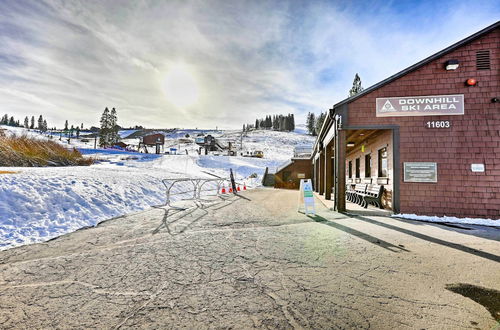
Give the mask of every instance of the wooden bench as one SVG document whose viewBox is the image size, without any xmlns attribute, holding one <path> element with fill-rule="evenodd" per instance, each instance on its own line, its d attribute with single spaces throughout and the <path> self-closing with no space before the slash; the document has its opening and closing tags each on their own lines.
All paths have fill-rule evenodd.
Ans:
<svg viewBox="0 0 500 330">
<path fill-rule="evenodd" d="M 367 208 L 370 203 L 380 208 L 381 209 L 383 209 L 382 202 L 382 196 L 384 191 L 384 187 L 383 185 L 371 184 L 373 185 L 368 185 L 368 186 L 365 193 L 364 194 L 360 194 L 361 200 L 361 201 L 360 205 L 364 207 L 365 208 Z"/>
<path fill-rule="evenodd" d="M 352 198 L 352 202 L 356 203 L 361 205 L 362 201 L 362 197 L 366 192 L 368 184 L 367 186 L 367 184 L 357 183 L 354 188 L 354 192 Z"/>
<path fill-rule="evenodd" d="M 355 185 L 351 183 L 346 185 L 346 193 L 345 191 L 346 200 L 350 202 L 354 202 L 356 199 L 355 195 L 356 197 Z"/>
</svg>

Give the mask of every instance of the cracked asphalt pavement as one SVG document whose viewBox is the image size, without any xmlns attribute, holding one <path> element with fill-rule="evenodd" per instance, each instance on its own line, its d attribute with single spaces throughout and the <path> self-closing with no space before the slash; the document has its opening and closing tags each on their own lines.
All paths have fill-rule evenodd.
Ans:
<svg viewBox="0 0 500 330">
<path fill-rule="evenodd" d="M 427 223 L 372 216 L 350 216 L 329 211 L 317 203 L 318 216 L 310 217 L 296 212 L 298 191 L 259 189 L 244 193 L 249 200 L 235 197 L 219 206 L 197 211 L 183 217 L 179 213 L 163 222 L 164 209 L 156 208 L 103 222 L 99 226 L 78 231 L 48 242 L 0 251 L 0 328 L 58 329 L 179 328 L 203 329 L 256 328 L 285 329 L 296 328 L 369 329 L 499 329 L 493 312 L 475 300 L 447 289 L 449 285 L 466 285 L 500 291 L 500 230 L 471 225 L 464 229 Z"/>
</svg>

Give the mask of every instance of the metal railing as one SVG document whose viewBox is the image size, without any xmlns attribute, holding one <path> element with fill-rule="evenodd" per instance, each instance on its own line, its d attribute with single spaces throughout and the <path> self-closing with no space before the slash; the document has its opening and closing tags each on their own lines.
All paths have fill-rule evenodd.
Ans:
<svg viewBox="0 0 500 330">
<path fill-rule="evenodd" d="M 178 200 L 191 200 L 195 202 L 200 202 L 205 199 L 202 197 L 215 196 L 222 197 L 221 191 L 223 186 L 229 188 L 229 180 L 224 178 L 167 178 L 162 180 L 162 182 L 166 188 L 166 201 L 164 205 L 172 207 L 172 202 Z"/>
<path fill-rule="evenodd" d="M 221 208 L 231 204 L 235 199 L 231 199 L 234 194 L 226 195 L 222 194 L 221 190 L 223 186 L 229 187 L 229 180 L 224 178 L 169 178 L 161 180 L 166 188 L 166 201 L 164 205 L 155 206 L 164 210 L 164 214 L 161 225 L 152 232 L 155 234 L 164 226 L 170 234 L 169 224 L 167 220 L 170 216 L 177 215 L 175 222 L 182 218 L 195 212 L 198 210 L 202 210 L 202 215 L 195 219 L 199 219 L 208 213 L 207 208 L 216 206 L 222 203 L 225 205 L 214 209 Z M 179 203 L 175 206 L 175 202 L 180 202 L 183 201 L 192 201 L 191 206 L 184 203 Z M 177 214 L 182 214 L 179 217 Z"/>
</svg>

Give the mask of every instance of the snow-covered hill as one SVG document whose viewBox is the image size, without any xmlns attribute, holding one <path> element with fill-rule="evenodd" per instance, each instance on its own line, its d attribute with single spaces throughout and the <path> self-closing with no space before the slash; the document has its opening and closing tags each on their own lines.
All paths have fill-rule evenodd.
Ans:
<svg viewBox="0 0 500 330">
<path fill-rule="evenodd" d="M 313 143 L 314 139 L 303 134 L 267 131 L 253 131 L 243 137 L 243 149 L 238 152 L 261 150 L 265 155 L 263 159 L 237 156 L 197 155 L 198 146 L 191 141 L 200 131 L 194 130 L 178 130 L 166 133 L 166 146 L 175 146 L 180 151 L 181 155 L 160 155 L 110 150 L 92 149 L 94 141 L 84 142 L 79 139 L 71 139 L 69 144 L 63 137 L 59 142 L 70 147 L 78 147 L 84 154 L 100 159 L 96 164 L 88 167 L 14 168 L 0 167 L 0 176 L 0 250 L 25 244 L 43 241 L 88 226 L 92 226 L 104 220 L 132 212 L 140 211 L 165 202 L 165 188 L 160 179 L 167 178 L 194 177 L 210 177 L 209 173 L 222 177 L 229 177 L 229 168 L 233 169 L 237 181 L 244 183 L 250 188 L 258 185 L 266 167 L 272 170 L 291 157 L 295 145 Z M 203 131 L 214 135 L 222 141 L 231 141 L 240 146 L 241 134 L 237 131 Z M 47 138 L 33 131 L 2 126 L 10 132 L 35 136 L 39 138 Z M 135 133 L 129 131 L 120 133 L 125 137 Z M 138 139 L 124 139 L 126 143 L 134 143 Z M 248 178 L 255 173 L 258 178 Z M 190 139 L 184 137 L 189 133 Z"/>
</svg>

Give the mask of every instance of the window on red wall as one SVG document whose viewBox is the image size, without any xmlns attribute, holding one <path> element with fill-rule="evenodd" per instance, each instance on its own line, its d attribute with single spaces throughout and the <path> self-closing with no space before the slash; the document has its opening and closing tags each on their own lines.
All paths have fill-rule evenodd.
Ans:
<svg viewBox="0 0 500 330">
<path fill-rule="evenodd" d="M 366 156 L 365 154 L 365 178 L 367 178 L 371 177 L 371 154 L 367 154 Z"/>
<path fill-rule="evenodd" d="M 387 152 L 387 148 L 385 147 L 378 150 L 378 177 L 387 177 L 388 173 L 388 167 Z"/>
<path fill-rule="evenodd" d="M 356 178 L 360 178 L 360 158 L 356 158 L 355 163 L 355 170 Z"/>
</svg>

